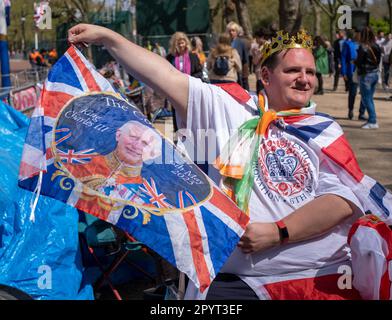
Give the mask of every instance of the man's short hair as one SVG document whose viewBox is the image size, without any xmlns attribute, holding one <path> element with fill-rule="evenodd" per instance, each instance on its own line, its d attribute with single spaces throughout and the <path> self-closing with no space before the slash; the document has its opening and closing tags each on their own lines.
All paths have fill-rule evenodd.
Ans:
<svg viewBox="0 0 392 320">
<path fill-rule="evenodd" d="M 162 152 L 162 137 L 153 129 L 137 121 L 133 120 L 131 120 L 122 125 L 117 131 L 120 131 L 121 133 L 128 134 L 129 132 L 129 127 L 133 126 L 137 126 L 140 128 L 142 128 L 145 133 L 149 133 L 154 139 L 150 156 L 146 159 L 143 158 L 143 161 L 151 160 L 160 156 Z"/>
</svg>

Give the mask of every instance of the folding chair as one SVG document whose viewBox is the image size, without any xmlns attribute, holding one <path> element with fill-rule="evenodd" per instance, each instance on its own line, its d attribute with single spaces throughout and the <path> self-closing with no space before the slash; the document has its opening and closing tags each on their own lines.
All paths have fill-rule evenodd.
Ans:
<svg viewBox="0 0 392 320">
<path fill-rule="evenodd" d="M 161 283 L 159 268 L 157 268 L 157 275 L 153 275 L 134 262 L 127 259 L 128 255 L 133 252 L 140 251 L 149 256 L 156 262 L 154 255 L 148 248 L 128 234 L 109 223 L 99 219 L 91 215 L 80 212 L 79 233 L 81 244 L 85 246 L 93 258 L 101 273 L 98 279 L 94 284 L 94 292 L 97 292 L 106 282 L 117 300 L 122 300 L 121 295 L 114 285 L 111 277 L 118 268 L 124 262 L 139 272 L 144 276 L 155 283 Z M 105 251 L 105 257 L 113 257 L 111 263 L 107 266 L 97 252 L 100 248 Z"/>
</svg>

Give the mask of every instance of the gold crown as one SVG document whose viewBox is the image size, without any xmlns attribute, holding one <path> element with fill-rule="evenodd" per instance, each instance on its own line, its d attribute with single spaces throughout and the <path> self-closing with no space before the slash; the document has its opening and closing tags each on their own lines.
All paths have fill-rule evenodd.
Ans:
<svg viewBox="0 0 392 320">
<path fill-rule="evenodd" d="M 288 32 L 287 34 L 282 30 L 277 32 L 277 36 L 272 38 L 271 42 L 265 44 L 262 49 L 261 54 L 262 55 L 261 64 L 262 65 L 266 59 L 274 53 L 279 52 L 286 49 L 295 48 L 303 48 L 308 50 L 312 50 L 313 46 L 313 42 L 312 38 L 310 34 L 304 30 L 302 30 L 295 35 L 290 37 Z"/>
</svg>

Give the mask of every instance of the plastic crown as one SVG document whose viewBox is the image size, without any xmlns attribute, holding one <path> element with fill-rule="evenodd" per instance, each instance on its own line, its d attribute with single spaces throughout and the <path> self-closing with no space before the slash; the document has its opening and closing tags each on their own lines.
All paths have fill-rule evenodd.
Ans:
<svg viewBox="0 0 392 320">
<path fill-rule="evenodd" d="M 311 51 L 313 47 L 313 41 L 311 36 L 308 32 L 304 30 L 300 30 L 297 34 L 290 37 L 289 33 L 285 33 L 283 30 L 277 31 L 277 36 L 272 38 L 271 42 L 265 44 L 261 52 L 262 57 L 261 62 L 261 66 L 265 61 L 266 59 L 276 52 L 282 51 L 286 49 L 299 48 L 303 48 Z"/>
</svg>

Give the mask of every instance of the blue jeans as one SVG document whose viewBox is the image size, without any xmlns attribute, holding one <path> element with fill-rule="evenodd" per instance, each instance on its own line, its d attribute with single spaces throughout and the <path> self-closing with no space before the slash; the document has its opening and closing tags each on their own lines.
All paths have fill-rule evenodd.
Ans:
<svg viewBox="0 0 392 320">
<path fill-rule="evenodd" d="M 369 115 L 368 123 L 370 123 L 374 124 L 377 122 L 376 115 L 375 107 L 373 98 L 374 96 L 375 90 L 378 80 L 378 76 L 377 72 L 372 72 L 367 74 L 359 76 L 359 82 L 361 95 L 362 97 L 362 101 Z"/>
</svg>

